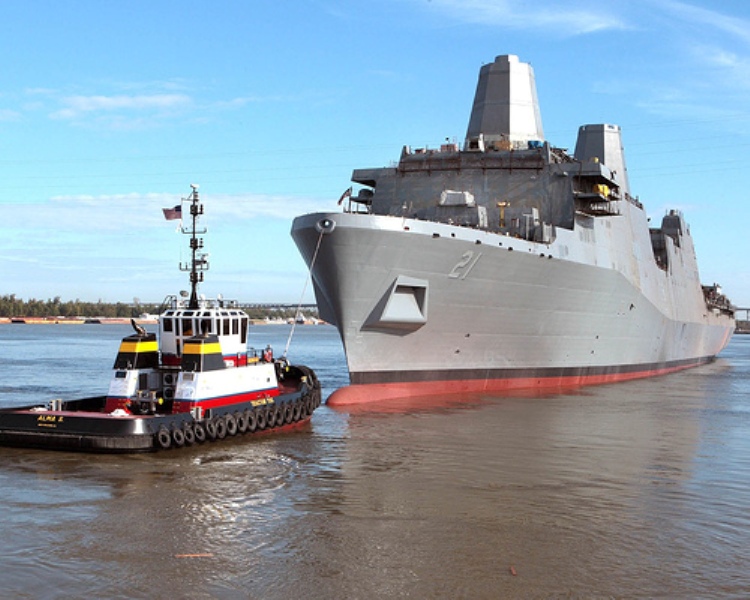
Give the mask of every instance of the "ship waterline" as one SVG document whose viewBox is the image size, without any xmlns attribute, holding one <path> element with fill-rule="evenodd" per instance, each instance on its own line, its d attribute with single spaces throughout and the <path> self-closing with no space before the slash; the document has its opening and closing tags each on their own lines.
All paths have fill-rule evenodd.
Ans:
<svg viewBox="0 0 750 600">
<path fill-rule="evenodd" d="M 717 286 L 701 286 L 689 227 L 680 213 L 669 210 L 658 229 L 650 226 L 644 207 L 630 193 L 618 126 L 582 126 L 573 157 L 539 140 L 515 139 L 512 131 L 499 137 L 476 131 L 477 123 L 498 121 L 472 117 L 464 151 L 447 144 L 438 151 L 415 151 L 405 148 L 397 167 L 355 170 L 352 180 L 364 186 L 342 213 L 315 213 L 295 218 L 291 233 L 311 271 L 320 315 L 338 328 L 344 346 L 352 386 L 333 393 L 328 403 L 338 404 L 429 394 L 594 384 L 655 375 L 707 363 L 726 346 L 735 326 L 731 306 Z M 541 126 L 537 114 L 521 129 L 533 137 L 533 122 Z M 499 56 L 498 69 L 514 69 L 515 62 Z M 482 69 L 477 95 L 492 87 L 481 80 L 490 71 Z M 499 105 L 475 100 L 475 112 Z"/>
</svg>

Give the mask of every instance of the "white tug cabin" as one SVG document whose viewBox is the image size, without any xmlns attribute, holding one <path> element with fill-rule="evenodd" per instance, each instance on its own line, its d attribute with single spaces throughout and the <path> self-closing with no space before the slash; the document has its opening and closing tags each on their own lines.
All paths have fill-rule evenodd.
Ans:
<svg viewBox="0 0 750 600">
<path fill-rule="evenodd" d="M 184 201 L 189 202 L 192 227 L 182 227 L 182 232 L 191 236 L 192 261 L 180 269 L 190 272 L 191 293 L 167 297 L 164 309 L 159 318 L 158 343 L 156 335 L 136 326 L 136 333 L 123 339 L 115 363 L 106 403 L 106 411 L 138 414 L 175 413 L 191 412 L 199 419 L 206 410 L 250 403 L 257 405 L 274 404 L 273 398 L 279 395 L 279 378 L 287 366 L 285 361 L 275 361 L 270 347 L 261 350 L 247 349 L 249 318 L 236 302 L 222 299 L 208 299 L 197 293 L 197 283 L 203 280 L 203 271 L 208 269 L 207 255 L 202 252 L 203 240 L 199 238 L 196 223 L 203 210 L 198 197 L 197 186 L 193 186 L 193 193 Z"/>
</svg>

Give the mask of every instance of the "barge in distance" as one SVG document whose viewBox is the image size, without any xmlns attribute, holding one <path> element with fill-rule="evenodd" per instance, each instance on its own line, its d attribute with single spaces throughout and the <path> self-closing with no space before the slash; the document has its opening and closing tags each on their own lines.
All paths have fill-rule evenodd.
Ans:
<svg viewBox="0 0 750 600">
<path fill-rule="evenodd" d="M 165 309 L 159 317 L 159 337 L 133 322 L 135 333 L 122 339 L 107 395 L 71 400 L 53 400 L 48 403 L 0 409 L 0 444 L 48 449 L 119 453 L 147 452 L 218 440 L 228 437 L 280 430 L 307 422 L 321 401 L 320 385 L 313 370 L 305 366 L 289 364 L 285 357 L 274 360 L 271 347 L 256 351 L 247 349 L 249 317 L 232 302 L 208 299 L 197 293 L 197 287 L 208 267 L 207 255 L 202 252 L 203 240 L 198 235 L 197 221 L 203 210 L 196 185 L 192 187 L 191 196 L 182 202 L 188 204 L 191 226 L 182 228 L 182 232 L 190 235 L 191 263 L 179 266 L 190 274 L 191 296 L 168 296 Z"/>
<path fill-rule="evenodd" d="M 351 385 L 335 391 L 327 402 L 332 405 L 437 394 L 563 387 L 612 382 L 663 374 L 709 362 L 727 345 L 735 326 L 732 306 L 717 285 L 701 286 L 690 230 L 681 212 L 670 209 L 658 227 L 651 227 L 643 204 L 631 193 L 619 126 L 608 124 L 580 126 L 574 153 L 555 147 L 544 138 L 533 70 L 514 55 L 504 55 L 481 68 L 464 146 L 447 142 L 435 149 L 404 149 L 396 166 L 354 170 L 351 181 L 361 186 L 342 195 L 343 212 L 322 212 L 298 216 L 290 232 L 311 271 L 320 317 L 337 327 L 344 345 Z"/>
</svg>

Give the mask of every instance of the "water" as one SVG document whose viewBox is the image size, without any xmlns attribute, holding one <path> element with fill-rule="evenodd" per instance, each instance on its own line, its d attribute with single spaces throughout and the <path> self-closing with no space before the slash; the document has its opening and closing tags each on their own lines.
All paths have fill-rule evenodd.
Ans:
<svg viewBox="0 0 750 600">
<path fill-rule="evenodd" d="M 435 402 L 430 408 L 380 411 L 318 409 L 307 429 L 283 435 L 231 441 L 150 455 L 97 456 L 0 448 L 0 573 L 0 598 L 396 598 L 748 598 L 750 590 L 750 336 L 737 336 L 714 364 L 672 375 L 539 397 L 475 397 Z M 100 393 L 106 386 L 119 341 L 130 330 L 114 326 L 42 326 L 0 325 L 0 406 Z M 347 381 L 342 352 L 333 327 L 298 327 L 289 357 L 317 369 L 327 395 Z M 260 348 L 270 341 L 278 353 L 285 347 L 288 326 L 254 327 L 250 341 Z"/>
</svg>

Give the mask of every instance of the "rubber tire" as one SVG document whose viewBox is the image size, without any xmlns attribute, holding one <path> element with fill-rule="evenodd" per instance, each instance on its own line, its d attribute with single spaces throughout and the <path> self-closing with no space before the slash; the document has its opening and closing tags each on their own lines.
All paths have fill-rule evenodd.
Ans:
<svg viewBox="0 0 750 600">
<path fill-rule="evenodd" d="M 231 414 L 227 414 L 224 418 L 225 423 L 228 436 L 233 436 L 237 434 L 238 428 L 237 422 L 235 417 Z"/>
<path fill-rule="evenodd" d="M 155 436 L 155 440 L 158 447 L 162 449 L 168 449 L 171 445 L 172 441 L 172 437 L 169 431 L 166 427 L 161 427 Z"/>
<path fill-rule="evenodd" d="M 193 428 L 194 432 L 195 439 L 197 443 L 201 443 L 205 442 L 207 438 L 206 429 L 202 423 L 195 423 Z"/>
<path fill-rule="evenodd" d="M 248 429 L 248 412 L 247 411 L 235 413 L 235 418 L 237 425 L 238 432 L 241 434 L 245 434 Z"/>
<path fill-rule="evenodd" d="M 212 420 L 215 422 L 216 430 L 216 438 L 220 440 L 225 439 L 227 435 L 227 424 L 226 420 L 222 417 L 217 417 Z"/>
<path fill-rule="evenodd" d="M 284 408 L 284 422 L 287 424 L 291 424 L 293 421 L 293 408 L 291 404 L 292 403 L 286 403 L 285 407 Z"/>
<path fill-rule="evenodd" d="M 302 414 L 302 407 L 301 402 L 302 401 L 298 400 L 294 402 L 293 415 L 293 420 L 298 422 L 301 418 Z"/>
<path fill-rule="evenodd" d="M 271 429 L 277 425 L 278 418 L 279 414 L 278 407 L 274 406 L 270 408 L 267 416 L 267 428 Z"/>
<path fill-rule="evenodd" d="M 173 443 L 176 447 L 180 447 L 184 446 L 185 442 L 185 436 L 183 431 L 180 427 L 175 427 L 171 433 Z"/>
<path fill-rule="evenodd" d="M 247 425 L 247 432 L 251 433 L 255 432 L 258 427 L 258 422 L 256 414 L 254 410 L 249 410 L 245 412 Z"/>
<path fill-rule="evenodd" d="M 216 423 L 211 419 L 205 421 L 205 430 L 207 435 L 207 439 L 212 441 L 216 439 L 217 435 Z"/>
<path fill-rule="evenodd" d="M 196 441 L 196 436 L 192 426 L 188 424 L 183 428 L 184 434 L 185 443 L 188 445 L 193 445 Z"/>
<path fill-rule="evenodd" d="M 266 409 L 262 408 L 257 410 L 256 426 L 256 430 L 264 430 L 267 426 L 267 413 Z"/>
</svg>

